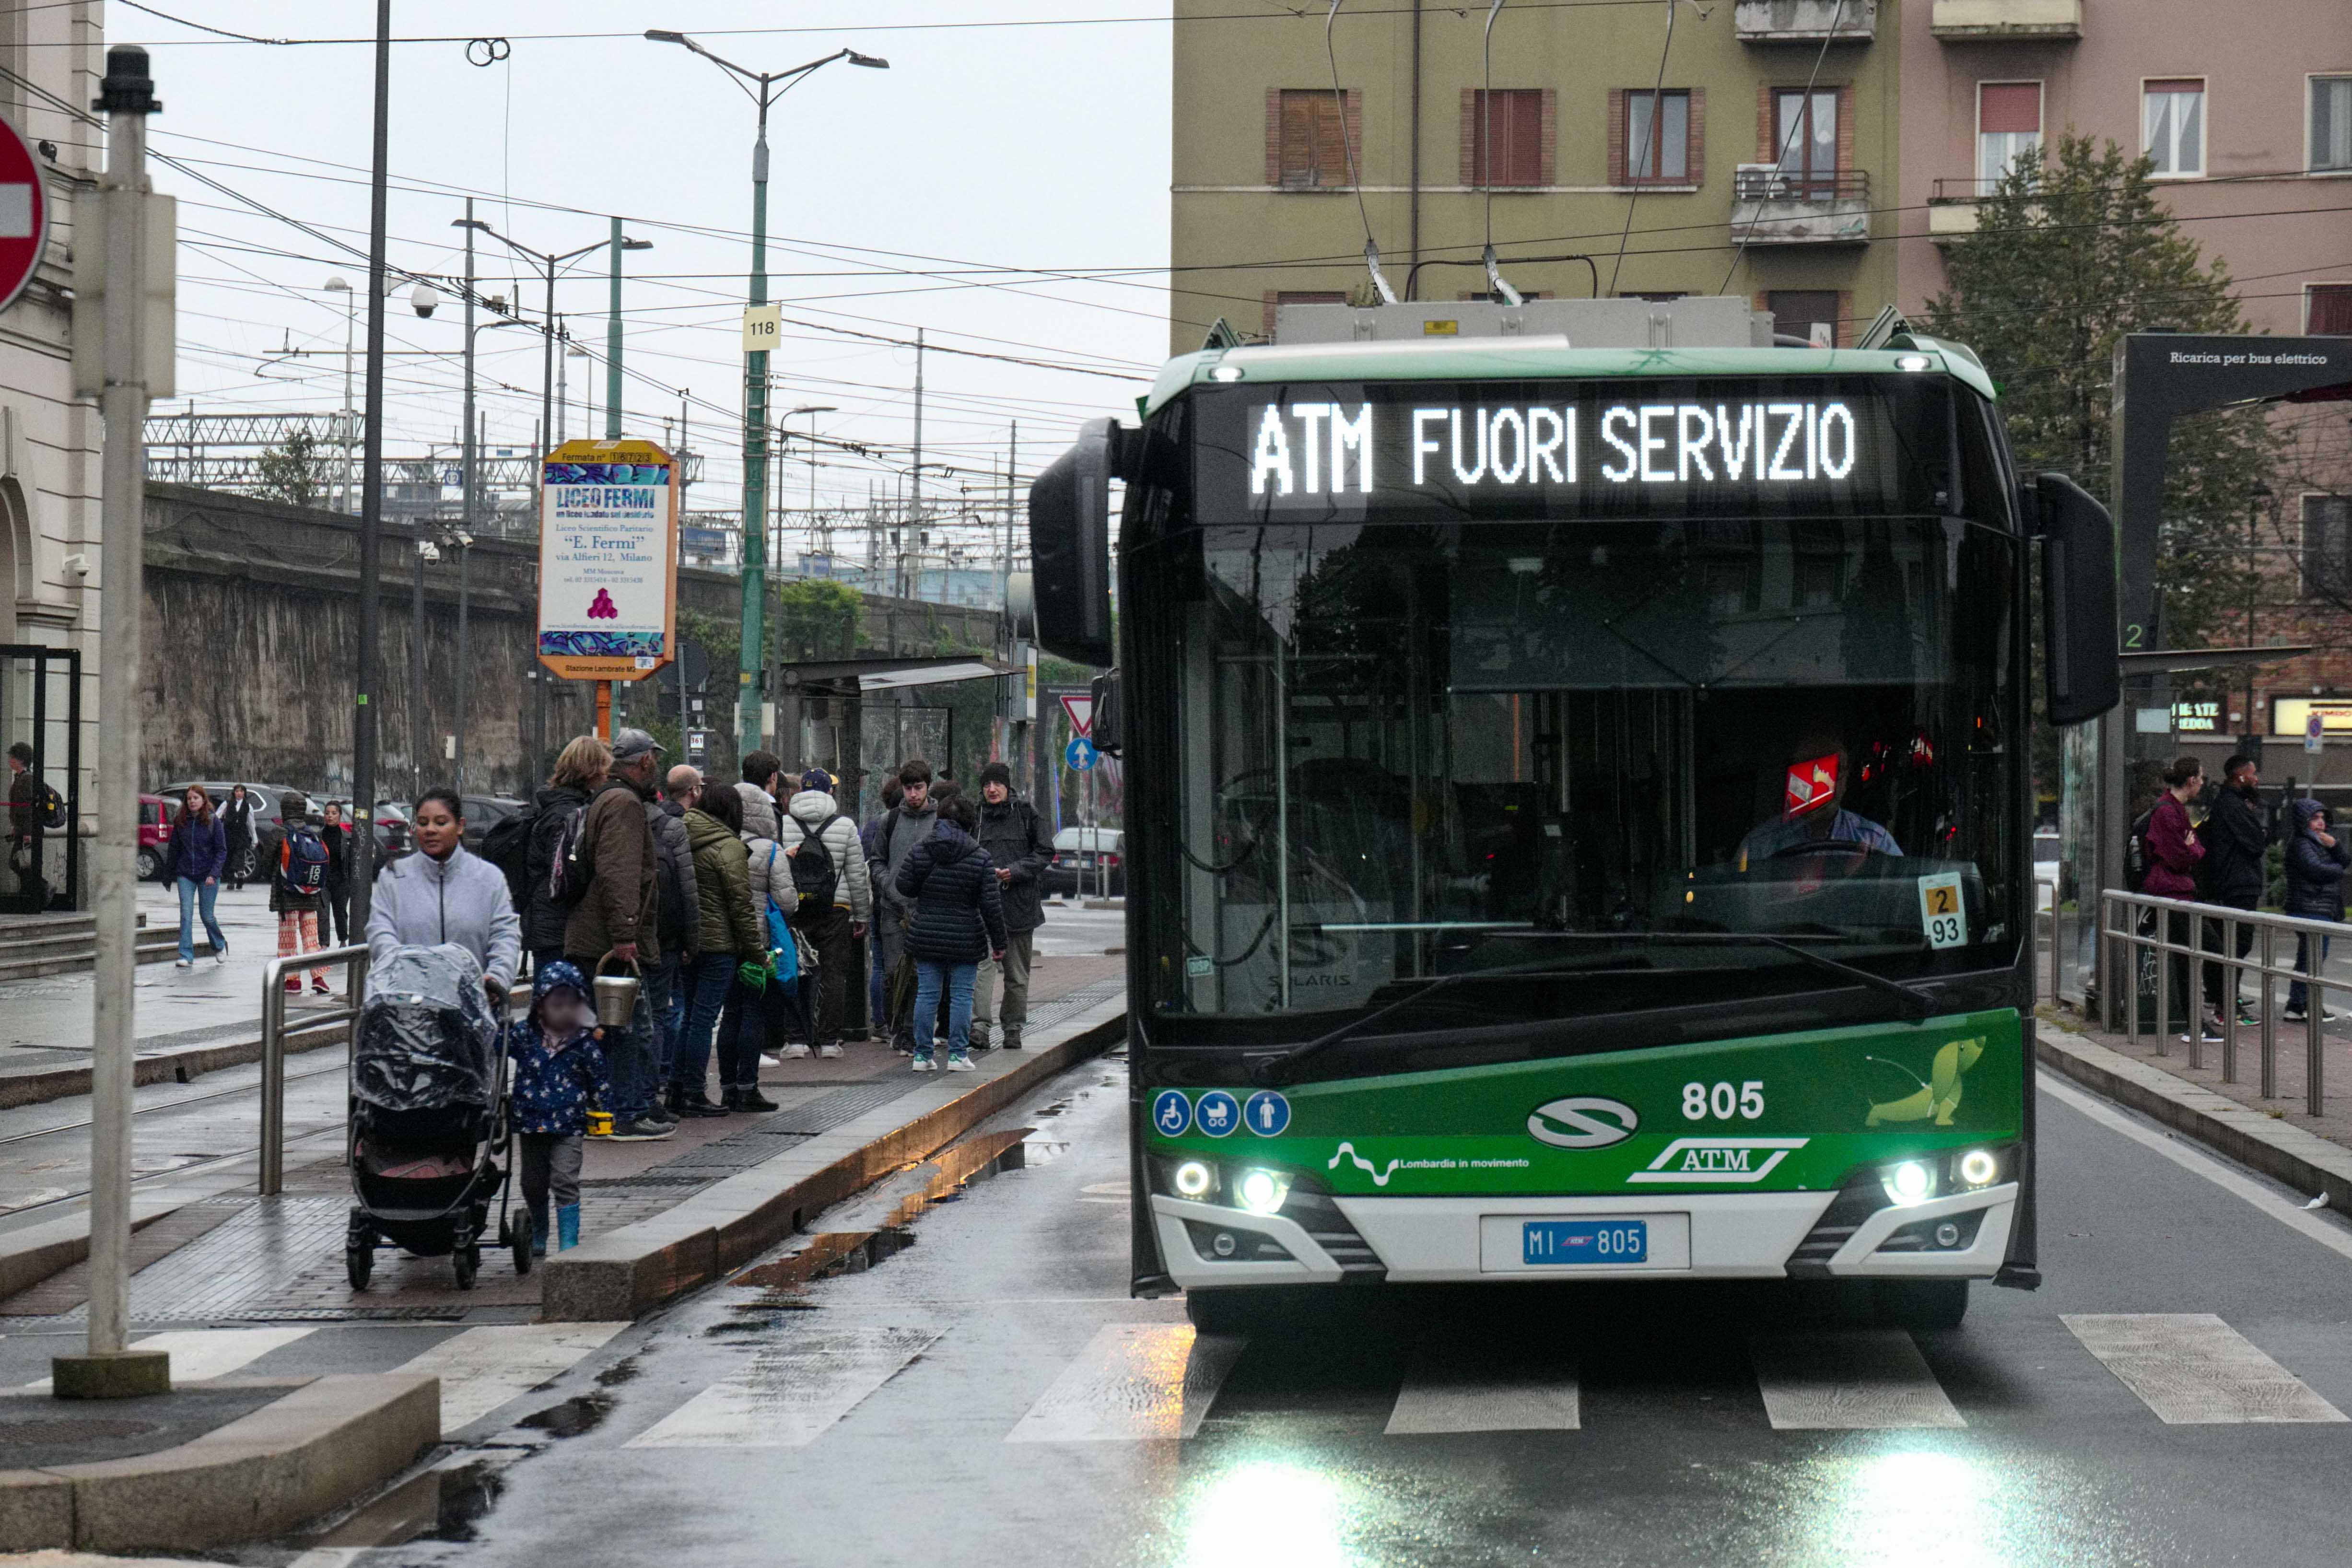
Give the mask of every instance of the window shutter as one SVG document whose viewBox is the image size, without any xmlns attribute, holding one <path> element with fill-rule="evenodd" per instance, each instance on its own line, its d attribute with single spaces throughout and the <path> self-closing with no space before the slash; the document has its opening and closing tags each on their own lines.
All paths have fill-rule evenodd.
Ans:
<svg viewBox="0 0 2352 1568">
<path fill-rule="evenodd" d="M 2041 90 L 2039 83 L 1987 83 L 1979 85 L 1979 133 L 2038 133 L 2041 129 Z"/>
<path fill-rule="evenodd" d="M 1317 94 L 1310 89 L 1286 89 L 1282 92 L 1278 184 L 1286 188 L 1306 188 L 1313 184 Z"/>
<path fill-rule="evenodd" d="M 1769 164 L 1778 163 L 1780 153 L 1775 137 L 1775 89 L 1770 83 L 1759 85 L 1759 90 L 1757 118 L 1757 162 Z"/>
<path fill-rule="evenodd" d="M 1478 93 L 1476 89 L 1465 87 L 1461 91 L 1459 184 L 1474 189 L 1479 183 L 1476 157 L 1477 144 Z"/>
<path fill-rule="evenodd" d="M 1849 84 L 1836 88 L 1836 110 L 1838 121 L 1836 131 L 1836 172 L 1841 175 L 1854 170 L 1854 134 L 1853 88 Z"/>
<path fill-rule="evenodd" d="M 1705 88 L 1694 88 L 1689 90 L 1687 177 L 1689 183 L 1696 185 L 1704 184 L 1705 174 Z"/>
<path fill-rule="evenodd" d="M 1536 183 L 1546 187 L 1557 183 L 1556 154 L 1557 95 L 1554 89 L 1540 89 L 1538 135 L 1538 155 Z"/>
<path fill-rule="evenodd" d="M 1608 183 L 1614 187 L 1628 184 L 1627 112 L 1625 89 L 1618 89 L 1608 91 Z"/>
<path fill-rule="evenodd" d="M 2352 284 L 2312 286 L 2308 290 L 2305 331 L 2309 335 L 2352 335 Z"/>
<path fill-rule="evenodd" d="M 1265 163 L 1265 183 L 1270 187 L 1283 184 L 1282 152 L 1284 132 L 1283 102 L 1286 95 L 1283 89 L 1269 88 L 1266 92 Z"/>
</svg>

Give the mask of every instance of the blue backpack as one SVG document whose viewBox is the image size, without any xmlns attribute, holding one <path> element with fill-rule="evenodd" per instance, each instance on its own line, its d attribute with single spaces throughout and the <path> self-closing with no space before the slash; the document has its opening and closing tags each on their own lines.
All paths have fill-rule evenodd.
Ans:
<svg viewBox="0 0 2352 1568">
<path fill-rule="evenodd" d="M 774 977 L 780 983 L 792 984 L 799 979 L 798 936 L 790 926 L 788 913 L 776 902 L 772 890 L 775 887 L 774 862 L 781 848 L 772 843 L 768 865 L 770 893 L 766 899 L 764 914 L 769 947 L 774 960 Z"/>
<path fill-rule="evenodd" d="M 286 837 L 286 858 L 283 877 L 288 889 L 296 894 L 314 897 L 323 889 L 329 863 L 329 854 L 320 837 L 307 826 L 289 825 Z"/>
</svg>

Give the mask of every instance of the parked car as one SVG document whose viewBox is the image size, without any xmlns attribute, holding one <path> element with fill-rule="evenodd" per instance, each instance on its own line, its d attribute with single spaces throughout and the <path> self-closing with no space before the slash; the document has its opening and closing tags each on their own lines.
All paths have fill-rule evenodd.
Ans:
<svg viewBox="0 0 2352 1568">
<path fill-rule="evenodd" d="M 502 820 L 519 811 L 528 810 L 530 803 L 509 797 L 469 794 L 462 796 L 464 822 L 463 844 L 469 850 L 478 851 L 486 835 Z"/>
<path fill-rule="evenodd" d="M 396 802 L 379 799 L 374 807 L 374 828 L 379 865 L 396 859 L 407 853 L 413 846 L 413 833 L 407 807 Z M 352 801 L 347 797 L 313 797 L 313 823 L 322 821 L 323 805 L 332 804 L 341 807 L 347 821 L 354 820 Z"/>
<path fill-rule="evenodd" d="M 1047 894 L 1076 895 L 1083 889 L 1089 895 L 1124 896 L 1123 833 L 1118 829 L 1066 827 L 1055 834 L 1053 857 L 1041 879 Z"/>
<path fill-rule="evenodd" d="M 140 880 L 160 880 L 163 874 L 173 817 L 179 805 L 179 800 L 161 795 L 142 794 L 140 797 L 137 858 L 137 875 Z"/>
</svg>

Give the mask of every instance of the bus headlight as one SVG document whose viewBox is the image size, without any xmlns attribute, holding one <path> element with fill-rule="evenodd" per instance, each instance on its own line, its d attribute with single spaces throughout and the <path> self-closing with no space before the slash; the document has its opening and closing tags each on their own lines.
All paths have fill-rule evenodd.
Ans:
<svg viewBox="0 0 2352 1568">
<path fill-rule="evenodd" d="M 1262 1215 L 1273 1215 L 1280 1209 L 1289 1189 L 1289 1178 L 1274 1172 L 1263 1169 L 1251 1169 L 1242 1175 L 1236 1192 L 1236 1201 L 1241 1207 L 1250 1212 Z"/>
<path fill-rule="evenodd" d="M 1958 1163 L 1958 1173 L 1963 1183 L 1971 1187 L 1980 1187 L 1990 1184 L 1998 1173 L 1998 1163 L 1990 1150 L 1975 1149 L 1963 1153 Z"/>
<path fill-rule="evenodd" d="M 1189 1159 L 1178 1164 L 1172 1173 L 1171 1183 L 1178 1195 L 1189 1199 L 1204 1198 L 1213 1188 L 1215 1184 L 1214 1172 L 1206 1163 Z"/>
<path fill-rule="evenodd" d="M 1883 1176 L 1884 1186 L 1890 1202 L 1897 1206 L 1911 1206 L 1924 1202 L 1934 1195 L 1936 1182 L 1933 1168 L 1921 1161 L 1906 1161 L 1887 1168 Z"/>
</svg>

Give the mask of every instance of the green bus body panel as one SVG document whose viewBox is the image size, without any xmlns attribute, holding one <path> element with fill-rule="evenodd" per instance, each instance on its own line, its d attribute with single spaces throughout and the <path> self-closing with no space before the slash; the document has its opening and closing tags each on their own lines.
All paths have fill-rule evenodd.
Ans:
<svg viewBox="0 0 2352 1568">
<path fill-rule="evenodd" d="M 1838 1188 L 1856 1167 L 1958 1147 L 2021 1139 L 2025 1068 L 2019 1013 L 2005 1009 L 1934 1018 L 1917 1026 L 1877 1025 L 1623 1052 L 1300 1085 L 1285 1091 L 1292 1113 L 1282 1135 L 1264 1138 L 1244 1128 L 1213 1138 L 1194 1128 L 1172 1140 L 1146 1129 L 1148 1151 L 1163 1155 L 1195 1153 L 1232 1166 L 1261 1165 L 1305 1176 L 1339 1195 L 1648 1194 L 1664 1201 L 1703 1193 L 1818 1191 Z M 1562 1148 L 1538 1139 L 1529 1129 L 1543 1106 L 1585 1097 L 1617 1101 L 1639 1117 L 1636 1131 L 1603 1148 Z M 1737 1102 L 1747 1085 L 1760 1084 L 1761 1114 L 1749 1119 Z M 1700 1085 L 1706 1114 L 1686 1118 L 1686 1085 Z M 1579 1136 L 1579 1123 L 1546 1121 L 1555 1136 Z M 1245 1104 L 1255 1087 L 1237 1083 L 1226 1090 Z M 1608 1137 L 1612 1115 L 1602 1111 L 1597 1123 Z M 1726 1099 L 1734 1103 L 1728 1118 L 1714 1114 Z"/>
<path fill-rule="evenodd" d="M 1205 351 L 1176 357 L 1164 364 L 1142 406 L 1147 417 L 1195 385 L 1259 385 L 1295 383 L 1582 379 L 1856 374 L 1901 375 L 1946 372 L 1991 401 L 1996 388 L 1975 356 L 1953 345 L 1879 351 L 1758 348 L 1579 350 L 1548 342 L 1497 339 L 1437 340 L 1432 343 L 1335 343 Z M 1211 381 L 1211 371 L 1227 363 L 1244 370 L 1243 381 L 1226 384 Z M 1904 371 L 1895 361 L 1924 354 L 1933 363 L 1928 372 Z"/>
</svg>

